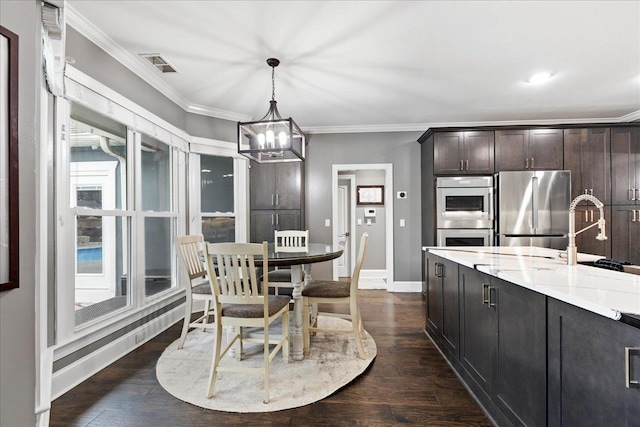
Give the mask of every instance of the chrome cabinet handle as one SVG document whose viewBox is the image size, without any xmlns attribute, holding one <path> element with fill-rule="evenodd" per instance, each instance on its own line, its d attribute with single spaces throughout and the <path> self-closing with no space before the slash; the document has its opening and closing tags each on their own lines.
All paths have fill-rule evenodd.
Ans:
<svg viewBox="0 0 640 427">
<path fill-rule="evenodd" d="M 275 205 L 278 206 L 279 204 L 279 194 L 276 194 L 275 197 Z"/>
<path fill-rule="evenodd" d="M 592 210 L 590 210 L 590 222 L 592 222 L 593 224 L 594 220 L 594 211 Z"/>
<path fill-rule="evenodd" d="M 492 291 L 496 291 L 494 287 L 489 287 L 488 290 L 488 306 L 491 307 L 496 307 L 496 303 L 493 301 L 492 300 Z"/>
<path fill-rule="evenodd" d="M 625 347 L 625 376 L 626 388 L 640 388 L 640 381 L 631 379 L 631 366 L 630 359 L 632 355 L 636 356 L 640 355 L 640 348 L 629 347 Z"/>
<path fill-rule="evenodd" d="M 637 196 L 635 196 L 636 200 L 640 200 L 640 189 L 635 189 L 635 191 L 637 194 Z"/>
<path fill-rule="evenodd" d="M 482 283 L 482 301 L 483 305 L 485 304 L 489 304 L 490 300 L 490 296 L 488 296 L 487 291 L 489 289 L 489 285 L 484 283 Z"/>
<path fill-rule="evenodd" d="M 593 189 L 589 189 L 589 194 L 592 195 L 593 195 Z"/>
<path fill-rule="evenodd" d="M 271 204 L 272 206 L 276 205 L 274 203 L 274 194 L 272 194 L 271 200 Z"/>
<path fill-rule="evenodd" d="M 276 225 L 274 223 L 274 214 L 271 214 L 271 224 L 272 226 Z"/>
<path fill-rule="evenodd" d="M 529 158 L 526 158 L 525 161 L 525 168 L 528 169 L 529 167 Z"/>
<path fill-rule="evenodd" d="M 464 165 L 464 161 L 462 160 L 460 160 L 460 165 L 459 170 L 461 170 L 462 172 Z"/>
<path fill-rule="evenodd" d="M 585 195 L 588 194 L 588 188 L 587 190 L 585 187 L 584 192 Z"/>
<path fill-rule="evenodd" d="M 276 226 L 280 225 L 279 224 L 279 214 L 276 214 Z"/>
<path fill-rule="evenodd" d="M 585 223 L 588 222 L 588 211 L 585 210 L 584 215 L 585 213 L 584 218 Z"/>
<path fill-rule="evenodd" d="M 468 163 L 470 161 L 466 160 L 465 161 L 465 170 L 469 170 Z"/>
<path fill-rule="evenodd" d="M 632 199 L 634 191 L 633 189 L 629 189 L 628 192 L 628 200 L 634 200 Z"/>
<path fill-rule="evenodd" d="M 535 158 L 532 157 L 531 160 L 531 167 L 533 170 L 534 166 L 534 162 Z"/>
<path fill-rule="evenodd" d="M 629 195 L 629 200 L 634 201 L 636 200 L 636 195 L 635 197 L 636 191 L 636 189 L 630 189 L 629 191 L 630 197 Z"/>
<path fill-rule="evenodd" d="M 636 210 L 632 210 L 631 213 L 632 211 L 632 217 L 631 222 L 636 222 Z"/>
</svg>

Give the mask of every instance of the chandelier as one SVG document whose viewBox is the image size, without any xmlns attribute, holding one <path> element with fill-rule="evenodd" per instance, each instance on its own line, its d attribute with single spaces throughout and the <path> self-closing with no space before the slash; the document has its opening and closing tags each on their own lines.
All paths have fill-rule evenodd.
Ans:
<svg viewBox="0 0 640 427">
<path fill-rule="evenodd" d="M 238 122 L 238 152 L 246 157 L 259 163 L 303 161 L 305 157 L 305 135 L 291 117 L 284 119 L 280 116 L 275 98 L 275 68 L 281 62 L 275 58 L 269 58 L 266 62 L 272 69 L 272 96 L 268 112 L 259 121 L 249 122 Z"/>
</svg>

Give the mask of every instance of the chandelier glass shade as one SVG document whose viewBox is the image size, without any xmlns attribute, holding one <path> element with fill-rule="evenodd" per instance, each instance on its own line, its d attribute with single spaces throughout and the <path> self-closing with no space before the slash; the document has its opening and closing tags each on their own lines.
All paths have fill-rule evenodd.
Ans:
<svg viewBox="0 0 640 427">
<path fill-rule="evenodd" d="M 275 67 L 279 64 L 279 60 L 270 57 L 266 62 L 272 69 L 272 97 L 268 111 L 264 117 L 257 121 L 249 122 L 238 122 L 238 152 L 246 157 L 259 163 L 303 161 L 305 157 L 305 135 L 291 117 L 284 119 L 280 116 L 275 99 L 275 81 L 274 77 Z"/>
</svg>

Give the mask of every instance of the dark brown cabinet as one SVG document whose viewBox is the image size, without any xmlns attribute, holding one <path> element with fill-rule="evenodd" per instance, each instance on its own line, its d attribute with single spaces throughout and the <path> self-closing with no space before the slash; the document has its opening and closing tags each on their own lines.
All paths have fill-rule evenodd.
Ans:
<svg viewBox="0 0 640 427">
<path fill-rule="evenodd" d="M 443 346 L 457 358 L 459 351 L 459 303 L 458 280 L 458 265 L 432 254 L 427 253 L 425 257 L 425 276 L 427 280 L 427 316 L 426 323 L 427 329 L 440 339 Z"/>
<path fill-rule="evenodd" d="M 611 128 L 611 146 L 612 180 L 612 204 L 640 204 L 640 128 L 636 127 Z"/>
<path fill-rule="evenodd" d="M 501 130 L 495 132 L 495 171 L 521 170 L 558 170 L 563 169 L 563 131 L 559 129 L 520 129 L 516 130 Z"/>
<path fill-rule="evenodd" d="M 640 207 L 632 205 L 624 206 L 613 206 L 612 211 L 611 230 L 612 250 L 611 257 L 616 260 L 623 261 L 628 261 L 636 265 L 640 265 Z"/>
<path fill-rule="evenodd" d="M 263 164 L 252 162 L 250 170 L 250 242 L 274 241 L 274 230 L 301 229 L 304 225 L 304 216 L 303 212 L 304 202 L 304 167 L 302 162 L 290 162 Z"/>
<path fill-rule="evenodd" d="M 446 132 L 436 133 L 434 137 L 434 174 L 439 175 L 492 174 L 494 171 L 494 131 L 461 131 L 459 132 Z"/>
<path fill-rule="evenodd" d="M 598 233 L 598 227 L 594 226 L 588 230 L 581 233 L 576 236 L 576 244 L 578 252 L 603 256 L 608 258 L 612 258 L 612 225 L 612 209 L 610 205 L 603 208 L 605 220 L 605 228 L 608 239 L 603 241 L 595 239 Z M 599 209 L 592 205 L 576 207 L 575 218 L 576 230 L 580 230 L 586 227 L 598 222 L 599 216 Z"/>
<path fill-rule="evenodd" d="M 597 198 L 605 204 L 611 204 L 611 145 L 609 128 L 575 128 L 564 130 L 564 168 L 571 171 L 571 179 L 572 199 L 581 194 L 591 194 Z"/>
<path fill-rule="evenodd" d="M 548 408 L 548 426 L 638 426 L 640 422 L 640 388 L 631 382 L 640 380 L 640 335 L 637 328 L 625 324 L 549 298 L 548 307 Z"/>
<path fill-rule="evenodd" d="M 545 296 L 466 267 L 460 266 L 461 316 L 461 331 L 460 362 L 468 374 L 477 385 L 476 390 L 486 395 L 513 425 L 544 425 L 546 421 L 546 305 Z"/>
</svg>

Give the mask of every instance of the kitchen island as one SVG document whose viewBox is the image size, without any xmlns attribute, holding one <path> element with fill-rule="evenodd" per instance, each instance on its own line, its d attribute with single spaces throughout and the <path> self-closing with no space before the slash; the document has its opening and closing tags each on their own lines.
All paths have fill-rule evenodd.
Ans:
<svg viewBox="0 0 640 427">
<path fill-rule="evenodd" d="M 640 310 L 640 276 L 606 270 L 584 265 L 568 266 L 558 250 L 533 247 L 466 247 L 462 248 L 425 248 L 426 331 L 460 378 L 497 425 L 640 425 L 640 332 L 637 321 Z M 594 261 L 600 257 L 580 254 L 579 262 Z"/>
</svg>

